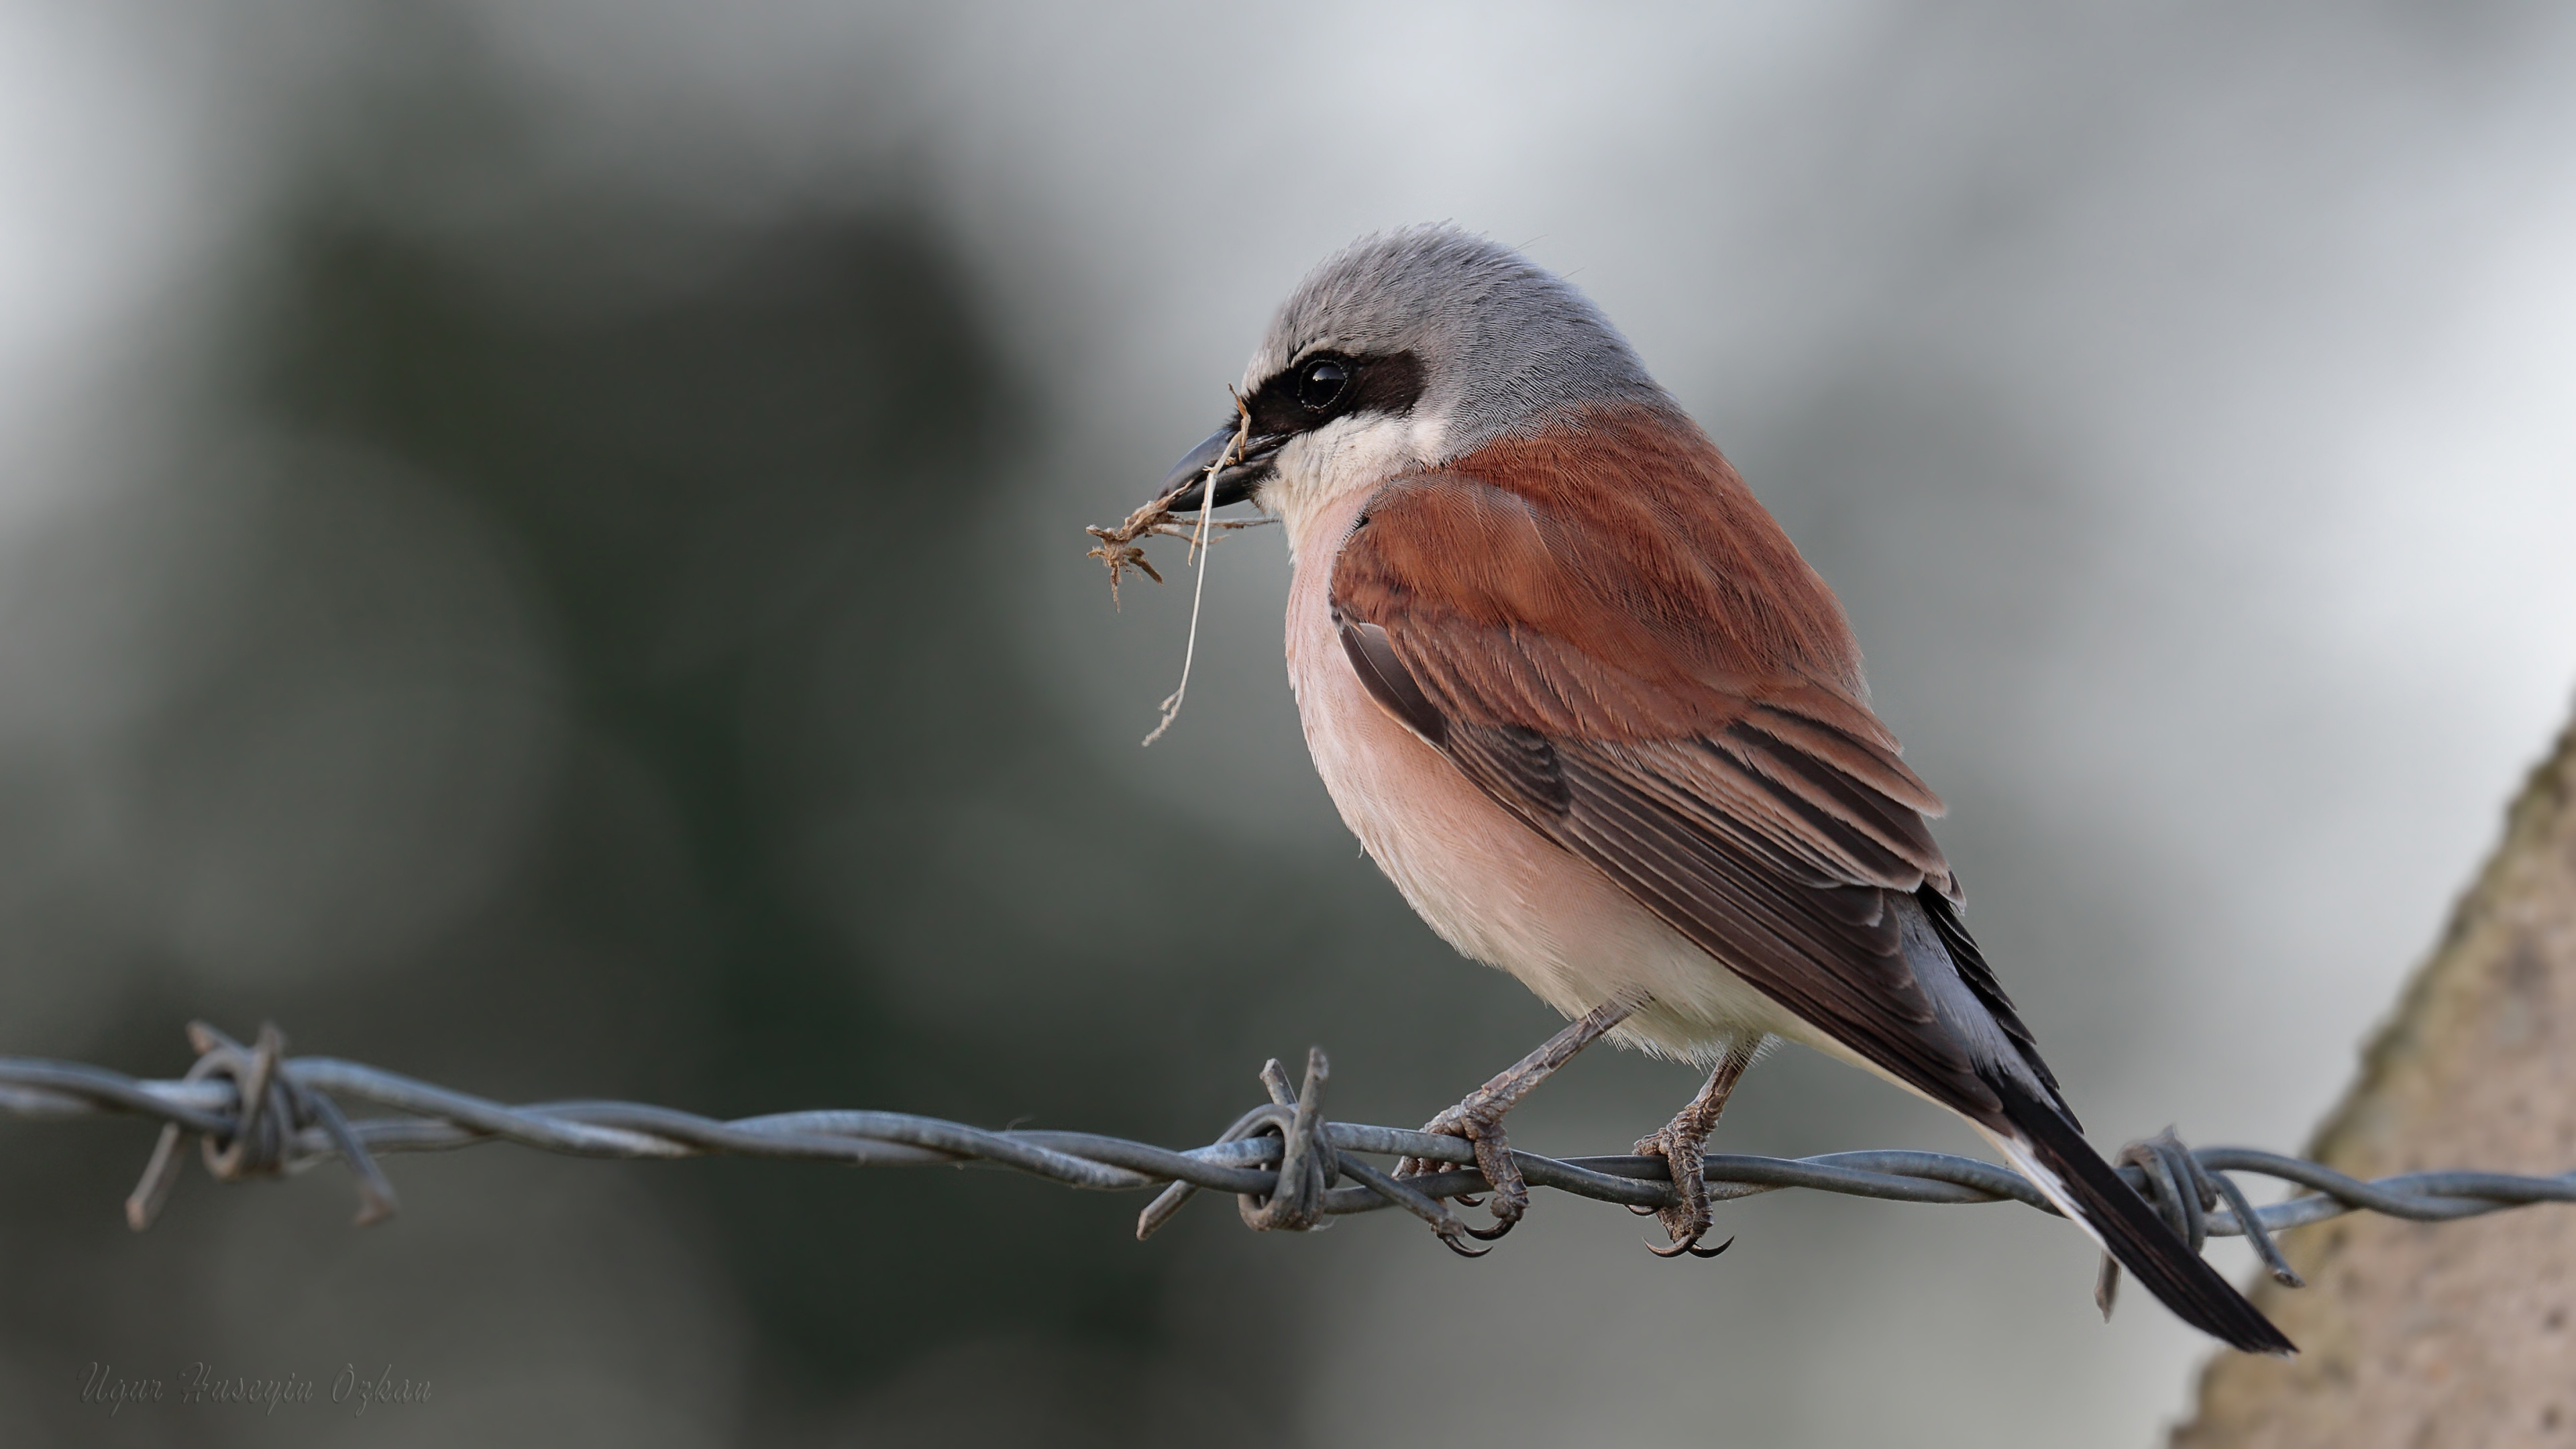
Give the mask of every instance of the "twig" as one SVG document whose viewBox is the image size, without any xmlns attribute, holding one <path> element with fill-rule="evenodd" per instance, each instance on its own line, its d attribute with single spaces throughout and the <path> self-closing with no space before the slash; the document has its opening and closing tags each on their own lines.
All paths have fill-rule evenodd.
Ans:
<svg viewBox="0 0 2576 1449">
<path fill-rule="evenodd" d="M 1226 467 L 1241 460 L 1248 440 L 1251 417 L 1246 401 L 1237 393 L 1234 398 L 1240 420 L 1233 439 L 1206 471 L 1202 480 L 1197 532 L 1192 539 L 1189 557 L 1197 569 L 1182 674 L 1174 692 L 1162 702 L 1160 721 L 1141 743 L 1149 747 L 1171 727 L 1181 709 L 1192 669 L 1208 565 L 1207 525 L 1215 507 L 1215 479 Z"/>
<path fill-rule="evenodd" d="M 1119 590 L 1122 573 L 1130 567 L 1140 571 L 1159 584 L 1166 581 L 1134 541 L 1147 536 L 1193 538 L 1202 526 L 1217 534 L 1275 525 L 1276 518 L 1236 519 L 1206 519 L 1204 510 L 1192 515 L 1187 523 L 1175 522 L 1167 501 L 1157 500 L 1144 505 L 1117 527 L 1086 526 L 1086 532 L 1102 541 L 1085 556 L 1102 559 L 1110 571 L 1114 606 L 1122 606 Z"/>
</svg>

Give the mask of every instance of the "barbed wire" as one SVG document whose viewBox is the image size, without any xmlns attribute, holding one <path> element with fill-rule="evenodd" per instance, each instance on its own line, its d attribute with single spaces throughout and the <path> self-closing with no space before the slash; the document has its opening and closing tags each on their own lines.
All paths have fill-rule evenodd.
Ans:
<svg viewBox="0 0 2576 1449">
<path fill-rule="evenodd" d="M 507 1105 L 353 1061 L 285 1055 L 285 1037 L 272 1023 L 247 1047 L 202 1022 L 188 1028 L 199 1059 L 181 1080 L 143 1080 L 90 1064 L 0 1056 L 0 1110 L 24 1118 L 139 1116 L 163 1122 L 161 1137 L 125 1209 L 134 1230 L 149 1228 L 174 1189 L 187 1140 L 197 1138 L 207 1172 L 221 1182 L 298 1172 L 336 1157 L 356 1178 L 361 1226 L 392 1216 L 398 1204 L 375 1156 L 508 1142 L 565 1155 L 635 1159 L 739 1155 L 875 1166 L 990 1164 L 1087 1191 L 1164 1190 L 1140 1213 L 1137 1236 L 1147 1238 L 1201 1189 L 1235 1194 L 1244 1223 L 1257 1230 L 1307 1230 L 1331 1217 L 1397 1206 L 1424 1220 L 1456 1252 L 1481 1255 L 1447 1203 L 1487 1190 L 1467 1140 L 1427 1132 L 1329 1121 L 1323 1111 L 1330 1066 L 1321 1049 L 1310 1050 L 1301 1084 L 1273 1060 L 1261 1072 L 1270 1100 L 1241 1116 L 1212 1144 L 1182 1151 L 1095 1133 L 1024 1129 L 989 1130 L 921 1115 L 862 1110 L 809 1110 L 727 1120 L 636 1102 L 583 1100 Z M 2277 1280 L 2298 1284 L 2271 1235 L 2360 1210 L 2423 1223 L 2465 1218 L 2545 1202 L 2576 1202 L 2576 1172 L 2551 1178 L 2478 1171 L 2413 1172 L 2366 1182 L 2298 1157 L 2243 1147 L 2187 1148 L 2169 1132 L 2124 1148 L 2118 1169 L 2197 1250 L 2211 1236 L 2246 1236 Z M 2057 1210 L 2017 1172 L 1976 1159 L 1923 1151 L 1873 1149 L 1795 1159 L 1711 1153 L 1703 1164 L 1712 1201 L 1798 1188 L 1894 1202 L 1956 1204 L 2014 1201 L 2054 1214 Z M 1555 1158 L 1513 1151 L 1527 1183 L 1650 1213 L 1678 1202 L 1664 1158 L 1631 1155 Z M 2229 1173 L 2258 1173 L 2308 1191 L 2256 1209 Z M 1365 1158 L 1425 1158 L 1458 1169 L 1398 1178 Z M 401 1115 L 346 1117 L 339 1099 L 369 1103 Z"/>
</svg>

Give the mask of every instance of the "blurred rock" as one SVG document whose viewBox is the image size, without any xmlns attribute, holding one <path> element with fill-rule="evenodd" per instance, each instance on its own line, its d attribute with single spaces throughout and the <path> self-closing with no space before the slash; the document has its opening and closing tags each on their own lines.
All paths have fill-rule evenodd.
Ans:
<svg viewBox="0 0 2576 1449">
<path fill-rule="evenodd" d="M 2576 1434 L 2576 1210 L 2544 1205 L 2462 1222 L 2421 1225 L 2361 1214 L 2289 1233 L 2283 1247 L 2310 1287 L 2294 1291 L 2266 1281 L 2255 1299 L 2304 1350 L 2293 1362 L 2231 1354 L 2203 1374 L 2198 1417 L 2173 1435 L 2175 1449 L 2466 1449 L 2560 1442 Z M 2456 910 L 2435 955 L 2418 972 L 2365 1054 L 2362 1074 L 2308 1151 L 2316 1160 L 2359 1178 L 2460 1167 L 2554 1176 L 2576 1164 L 2576 723 L 2512 805 L 2504 841 Z"/>
</svg>

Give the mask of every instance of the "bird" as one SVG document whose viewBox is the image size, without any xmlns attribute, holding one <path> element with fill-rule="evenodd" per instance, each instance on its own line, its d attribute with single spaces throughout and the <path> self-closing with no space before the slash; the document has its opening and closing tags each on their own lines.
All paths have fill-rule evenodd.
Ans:
<svg viewBox="0 0 2576 1449">
<path fill-rule="evenodd" d="M 1309 752 L 1341 818 L 1416 913 L 1457 951 L 1514 975 L 1570 1025 L 1427 1125 L 1472 1143 L 1493 1224 L 1474 1236 L 1500 1237 L 1528 1207 L 1503 1121 L 1532 1088 L 1598 1038 L 1698 1066 L 1708 1075 L 1691 1102 L 1635 1151 L 1664 1159 L 1675 1189 L 1662 1255 L 1714 1256 L 1702 1155 L 1736 1083 L 1773 1042 L 1799 1043 L 1872 1073 L 1965 1119 L 2060 1211 L 2183 1320 L 2239 1350 L 2291 1354 L 2291 1341 L 2179 1237 L 2087 1142 L 2053 1072 L 1964 922 L 1961 885 L 1926 823 L 1945 811 L 1871 707 L 1855 637 L 1839 601 L 1699 425 L 1651 375 L 1623 333 L 1577 287 L 1510 247 L 1445 222 L 1365 235 L 1316 266 L 1279 307 L 1248 363 L 1226 422 L 1171 469 L 1153 501 L 1199 515 L 1247 501 L 1283 522 L 1292 561 L 1285 660 Z"/>
</svg>

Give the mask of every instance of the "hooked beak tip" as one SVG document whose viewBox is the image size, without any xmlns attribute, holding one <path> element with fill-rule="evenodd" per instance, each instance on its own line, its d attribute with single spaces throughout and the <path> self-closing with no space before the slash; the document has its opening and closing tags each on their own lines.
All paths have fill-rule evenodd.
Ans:
<svg viewBox="0 0 2576 1449">
<path fill-rule="evenodd" d="M 1175 464 L 1155 493 L 1154 499 L 1179 512 L 1200 509 L 1211 471 L 1228 454 L 1239 434 L 1237 426 L 1228 426 L 1211 433 Z M 1248 500 L 1255 488 L 1269 477 L 1269 462 L 1282 440 L 1253 437 L 1247 441 L 1243 455 L 1214 475 L 1214 508 Z"/>
</svg>

